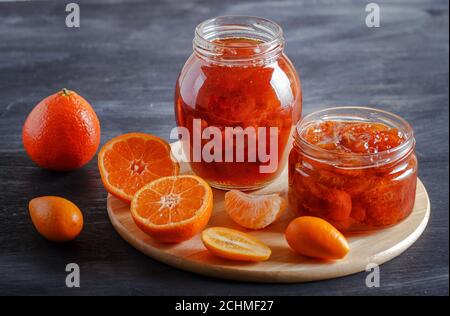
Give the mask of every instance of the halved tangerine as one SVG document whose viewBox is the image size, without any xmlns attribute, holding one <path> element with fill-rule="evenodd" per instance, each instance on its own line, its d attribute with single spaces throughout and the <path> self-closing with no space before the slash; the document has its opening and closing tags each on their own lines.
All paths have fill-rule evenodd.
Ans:
<svg viewBox="0 0 450 316">
<path fill-rule="evenodd" d="M 211 215 L 213 204 L 213 195 L 210 186 L 202 179 L 193 175 L 179 175 L 160 178 L 146 185 L 137 192 L 133 198 L 131 204 L 131 214 L 137 226 L 143 231 L 158 241 L 172 243 L 184 241 L 192 237 L 203 229 L 208 222 Z"/>
<path fill-rule="evenodd" d="M 271 254 L 271 249 L 256 238 L 250 235 L 233 229 L 222 227 L 212 227 L 205 229 L 202 233 L 202 240 L 206 248 L 215 255 L 226 259 L 240 261 L 250 261 L 254 262 L 267 260 Z"/>
<path fill-rule="evenodd" d="M 287 206 L 286 200 L 278 194 L 269 194 L 263 195 L 247 194 L 237 190 L 230 190 L 225 195 L 225 209 L 229 216 L 239 225 L 251 229 L 261 229 L 271 224 L 279 218 Z"/>
<path fill-rule="evenodd" d="M 101 149 L 98 156 L 98 165 L 102 181 L 108 192 L 125 201 L 130 202 L 136 192 L 146 184 L 156 179 L 166 176 L 178 175 L 179 169 L 179 165 L 171 156 L 171 152 L 170 145 L 162 139 L 155 136 L 141 133 L 132 133 L 119 136 L 108 141 Z"/>
</svg>

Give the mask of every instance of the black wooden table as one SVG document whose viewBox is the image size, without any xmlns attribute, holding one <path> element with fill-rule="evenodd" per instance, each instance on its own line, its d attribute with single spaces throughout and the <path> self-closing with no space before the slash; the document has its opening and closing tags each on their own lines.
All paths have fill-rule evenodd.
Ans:
<svg viewBox="0 0 450 316">
<path fill-rule="evenodd" d="M 259 295 L 332 295 L 355 294 L 383 295 L 402 294 L 449 294 L 449 184 L 449 13 L 447 1 L 376 1 L 381 6 L 381 28 L 368 28 L 365 24 L 365 1 L 202 1 L 91 1 L 78 1 L 81 9 L 80 28 L 66 28 L 65 1 L 37 2 L 0 2 L 0 283 L 0 294 L 96 294 Z M 278 285 L 239 283 L 208 278 L 177 270 L 148 258 L 124 242 L 110 225 L 106 210 L 106 193 L 100 181 L 95 159 L 82 169 L 68 173 L 52 173 L 39 169 L 26 157 L 21 140 L 21 128 L 27 114 L 43 98 L 64 87 L 77 91 L 93 104 L 101 122 L 103 143 L 114 136 L 131 131 L 149 132 L 167 139 L 174 124 L 173 101 L 174 84 L 179 71 L 190 53 L 194 27 L 205 18 L 228 14 L 244 14 L 268 17 L 280 23 L 285 30 L 286 50 L 301 75 L 304 92 L 304 114 L 331 105 L 371 105 L 403 115 L 414 127 L 420 164 L 420 175 L 430 194 L 432 209 L 430 222 L 422 237 L 401 256 L 381 266 L 381 288 L 365 287 L 366 272 L 338 279 L 304 284 Z M 30 221 L 26 204 L 31 198 L 40 195 L 59 195 L 72 199 L 85 213 L 85 229 L 76 241 L 62 245 L 49 243 L 36 233 Z M 81 288 L 67 288 L 65 266 L 71 262 L 79 264 L 81 271 Z"/>
</svg>

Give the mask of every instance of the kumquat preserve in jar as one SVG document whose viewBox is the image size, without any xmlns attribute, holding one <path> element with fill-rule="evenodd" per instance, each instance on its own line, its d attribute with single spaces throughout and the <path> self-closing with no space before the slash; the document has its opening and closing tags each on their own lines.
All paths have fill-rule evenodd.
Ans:
<svg viewBox="0 0 450 316">
<path fill-rule="evenodd" d="M 294 136 L 294 144 L 289 156 L 289 201 L 291 209 L 301 215 L 310 215 L 324 218 L 342 231 L 361 231 L 377 229 L 393 225 L 404 219 L 412 212 L 415 200 L 417 176 L 417 159 L 414 151 L 415 143 L 412 128 L 405 120 L 393 114 L 375 109 L 359 107 L 340 107 L 316 112 L 304 117 L 298 124 Z"/>
<path fill-rule="evenodd" d="M 193 43 L 193 52 L 182 69 L 177 82 L 175 96 L 175 109 L 179 136 L 183 144 L 183 150 L 194 172 L 203 178 L 216 188 L 249 190 L 261 187 L 275 179 L 282 169 L 287 157 L 288 145 L 293 130 L 300 117 L 302 98 L 299 78 L 292 64 L 284 53 L 284 42 L 282 30 L 276 23 L 262 18 L 243 16 L 225 16 L 208 20 L 197 26 Z"/>
</svg>

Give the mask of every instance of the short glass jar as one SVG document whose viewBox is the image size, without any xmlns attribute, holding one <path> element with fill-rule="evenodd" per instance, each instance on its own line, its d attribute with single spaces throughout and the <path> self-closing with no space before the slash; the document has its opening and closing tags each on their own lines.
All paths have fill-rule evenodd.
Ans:
<svg viewBox="0 0 450 316">
<path fill-rule="evenodd" d="M 301 114 L 302 95 L 298 76 L 294 67 L 284 52 L 284 42 L 282 28 L 268 19 L 246 16 L 224 16 L 205 21 L 197 26 L 193 43 L 193 52 L 182 69 L 176 85 L 175 100 L 175 113 L 178 126 L 183 127 L 188 131 L 189 139 L 181 139 L 184 151 L 194 172 L 203 178 L 215 188 L 249 190 L 259 188 L 269 183 L 279 175 L 287 159 L 288 143 Z M 266 154 L 271 155 L 271 160 L 276 160 L 276 166 L 272 168 L 273 161 L 268 161 Z M 214 136 L 214 147 L 208 144 Z"/>
<path fill-rule="evenodd" d="M 417 159 L 414 151 L 415 141 L 412 128 L 403 118 L 388 112 L 364 107 L 340 107 L 319 111 L 305 116 L 298 124 L 294 133 L 294 144 L 289 156 L 289 206 L 300 215 L 318 216 L 328 221 L 343 232 L 371 230 L 391 226 L 401 221 L 412 212 L 415 200 L 417 176 Z"/>
</svg>

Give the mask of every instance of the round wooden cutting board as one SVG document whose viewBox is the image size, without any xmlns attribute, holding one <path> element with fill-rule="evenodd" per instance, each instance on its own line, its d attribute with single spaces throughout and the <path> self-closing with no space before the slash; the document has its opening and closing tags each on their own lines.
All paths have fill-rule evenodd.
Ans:
<svg viewBox="0 0 450 316">
<path fill-rule="evenodd" d="M 425 229 L 430 215 L 430 206 L 429 197 L 423 184 L 419 179 L 414 210 L 410 216 L 398 225 L 390 228 L 371 233 L 349 236 L 350 252 L 343 260 L 332 262 L 326 262 L 300 256 L 291 251 L 284 237 L 284 231 L 289 221 L 295 217 L 288 209 L 277 222 L 262 230 L 254 231 L 247 230 L 239 227 L 230 220 L 224 209 L 224 191 L 213 189 L 214 199 L 214 210 L 208 226 L 226 226 L 250 233 L 268 245 L 272 250 L 272 255 L 268 261 L 257 263 L 241 263 L 218 258 L 209 253 L 203 245 L 198 234 L 192 239 L 179 244 L 162 244 L 155 241 L 139 229 L 134 223 L 129 210 L 129 205 L 110 195 L 107 199 L 107 208 L 109 217 L 113 226 L 122 237 L 135 248 L 154 259 L 180 269 L 214 277 L 244 281 L 265 282 L 301 282 L 334 278 L 364 271 L 369 263 L 381 264 L 399 255 L 415 242 Z M 287 167 L 283 174 L 274 183 L 254 193 L 286 192 L 288 184 Z M 191 173 L 187 163 L 181 163 L 181 173 Z M 175 151 L 182 156 L 179 142 L 172 144 Z"/>
</svg>

